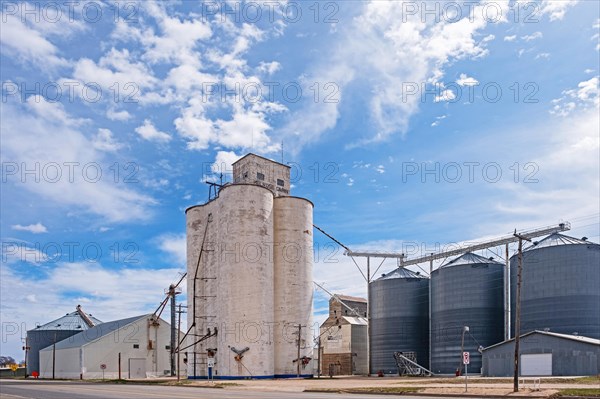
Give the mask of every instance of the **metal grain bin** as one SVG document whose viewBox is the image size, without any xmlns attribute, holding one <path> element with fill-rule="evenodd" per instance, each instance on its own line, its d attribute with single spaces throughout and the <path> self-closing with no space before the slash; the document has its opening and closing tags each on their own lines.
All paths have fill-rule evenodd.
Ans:
<svg viewBox="0 0 600 399">
<path fill-rule="evenodd" d="M 464 334 L 464 350 L 470 353 L 469 373 L 480 373 L 482 362 L 479 346 L 485 347 L 503 341 L 503 264 L 472 253 L 467 253 L 434 270 L 431 277 L 432 297 L 431 319 L 432 327 L 431 362 L 431 371 L 437 374 L 454 374 L 459 367 L 463 372 L 461 346 L 464 326 L 469 326 L 469 331 Z"/>
<path fill-rule="evenodd" d="M 375 373 L 382 371 L 387 374 L 397 374 L 398 370 L 393 356 L 394 352 L 416 352 L 418 364 L 428 368 L 429 345 L 428 324 L 428 301 L 429 279 L 407 269 L 399 268 L 370 283 L 369 293 L 371 346 L 370 351 L 371 370 Z"/>
<path fill-rule="evenodd" d="M 521 304 L 521 334 L 536 330 L 567 334 L 573 334 L 600 339 L 600 245 L 584 240 L 555 233 L 530 246 L 523 251 L 523 262 Z M 514 255 L 510 260 L 511 288 L 511 316 L 514 335 L 518 257 Z"/>
<path fill-rule="evenodd" d="M 88 314 L 84 313 L 78 304 L 76 311 L 69 313 L 64 316 L 28 331 L 26 340 L 27 352 L 26 362 L 27 366 L 27 374 L 30 375 L 35 371 L 40 372 L 39 361 L 39 351 L 47 347 L 81 332 L 87 330 L 95 325 L 101 324 L 102 322 Z"/>
</svg>

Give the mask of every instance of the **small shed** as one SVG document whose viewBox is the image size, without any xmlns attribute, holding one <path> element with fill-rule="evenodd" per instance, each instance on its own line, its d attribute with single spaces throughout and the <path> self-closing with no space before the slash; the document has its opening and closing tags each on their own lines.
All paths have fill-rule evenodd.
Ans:
<svg viewBox="0 0 600 399">
<path fill-rule="evenodd" d="M 600 340 L 583 336 L 563 334 L 535 330 L 522 335 L 520 339 L 520 376 L 575 376 L 596 375 L 600 374 Z M 514 338 L 483 349 L 483 365 L 482 372 L 484 376 L 495 377 L 501 377 L 514 376 Z"/>
<path fill-rule="evenodd" d="M 170 325 L 161 319 L 149 314 L 99 324 L 94 327 L 49 346 L 40 351 L 40 378 L 92 379 L 104 378 L 108 379 L 127 378 L 134 379 L 170 375 Z M 185 376 L 185 368 L 180 366 L 181 373 Z"/>
</svg>

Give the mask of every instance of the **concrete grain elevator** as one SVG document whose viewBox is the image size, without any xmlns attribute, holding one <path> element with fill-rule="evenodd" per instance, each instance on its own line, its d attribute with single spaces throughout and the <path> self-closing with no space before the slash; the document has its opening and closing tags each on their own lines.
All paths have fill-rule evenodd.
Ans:
<svg viewBox="0 0 600 399">
<path fill-rule="evenodd" d="M 290 167 L 286 165 L 249 153 L 233 164 L 233 182 L 220 186 L 218 195 L 205 204 L 191 207 L 186 210 L 188 293 L 188 325 L 190 329 L 184 344 L 189 378 L 207 378 L 211 373 L 213 378 L 222 379 L 293 377 L 312 375 L 312 322 L 313 204 L 306 199 L 290 196 Z"/>
</svg>

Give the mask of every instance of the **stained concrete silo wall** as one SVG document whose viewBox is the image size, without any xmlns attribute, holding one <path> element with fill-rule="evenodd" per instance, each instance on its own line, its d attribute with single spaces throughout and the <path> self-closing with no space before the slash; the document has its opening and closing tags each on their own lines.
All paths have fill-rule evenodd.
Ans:
<svg viewBox="0 0 600 399">
<path fill-rule="evenodd" d="M 217 314 L 218 294 L 216 278 L 218 267 L 218 254 L 216 247 L 218 236 L 218 223 L 216 223 L 216 202 L 210 202 L 204 205 L 192 207 L 186 211 L 187 261 L 187 282 L 188 302 L 187 317 L 189 326 L 195 325 L 182 348 L 193 344 L 206 333 L 208 328 L 213 328 L 218 325 Z M 207 349 L 216 347 L 215 337 L 196 344 L 184 350 L 184 354 L 188 360 L 187 366 L 188 376 L 207 376 Z M 200 251 L 204 243 L 204 250 L 199 260 Z M 212 221 L 209 223 L 209 214 Z"/>
<path fill-rule="evenodd" d="M 221 378 L 234 377 L 272 377 L 274 373 L 274 344 L 267 331 L 269 326 L 273 324 L 274 270 L 273 258 L 269 249 L 274 241 L 273 230 L 273 193 L 267 189 L 256 185 L 237 184 L 224 187 L 219 194 L 217 205 L 218 241 L 220 258 L 217 278 L 219 290 L 218 309 L 219 332 L 218 336 L 219 348 L 217 355 L 218 373 Z M 248 347 L 241 361 L 236 361 L 234 350 L 243 350 Z"/>
<path fill-rule="evenodd" d="M 274 306 L 274 331 L 275 357 L 274 372 L 276 377 L 288 377 L 297 375 L 297 363 L 292 362 L 298 357 L 297 335 L 298 325 L 302 325 L 301 334 L 301 350 L 300 357 L 312 357 L 312 307 L 313 295 L 312 280 L 313 246 L 312 226 L 313 220 L 313 204 L 305 199 L 287 196 L 275 198 L 274 205 Z M 312 363 L 300 367 L 300 375 L 312 375 Z"/>
</svg>

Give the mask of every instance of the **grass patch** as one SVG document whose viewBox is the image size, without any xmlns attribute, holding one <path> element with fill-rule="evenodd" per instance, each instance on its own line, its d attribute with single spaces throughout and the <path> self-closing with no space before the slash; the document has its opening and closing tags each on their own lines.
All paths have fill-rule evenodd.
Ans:
<svg viewBox="0 0 600 399">
<path fill-rule="evenodd" d="M 575 388 L 571 389 L 563 389 L 558 392 L 558 397 L 571 396 L 577 396 L 582 397 L 593 398 L 600 397 L 600 388 Z"/>
<path fill-rule="evenodd" d="M 362 393 L 383 394 L 395 394 L 414 393 L 419 392 L 422 388 L 410 387 L 362 387 L 358 388 L 352 388 L 348 389 L 338 388 L 308 389 L 304 390 L 304 392 L 315 392 L 338 393 L 354 393 L 358 394 Z"/>
</svg>

